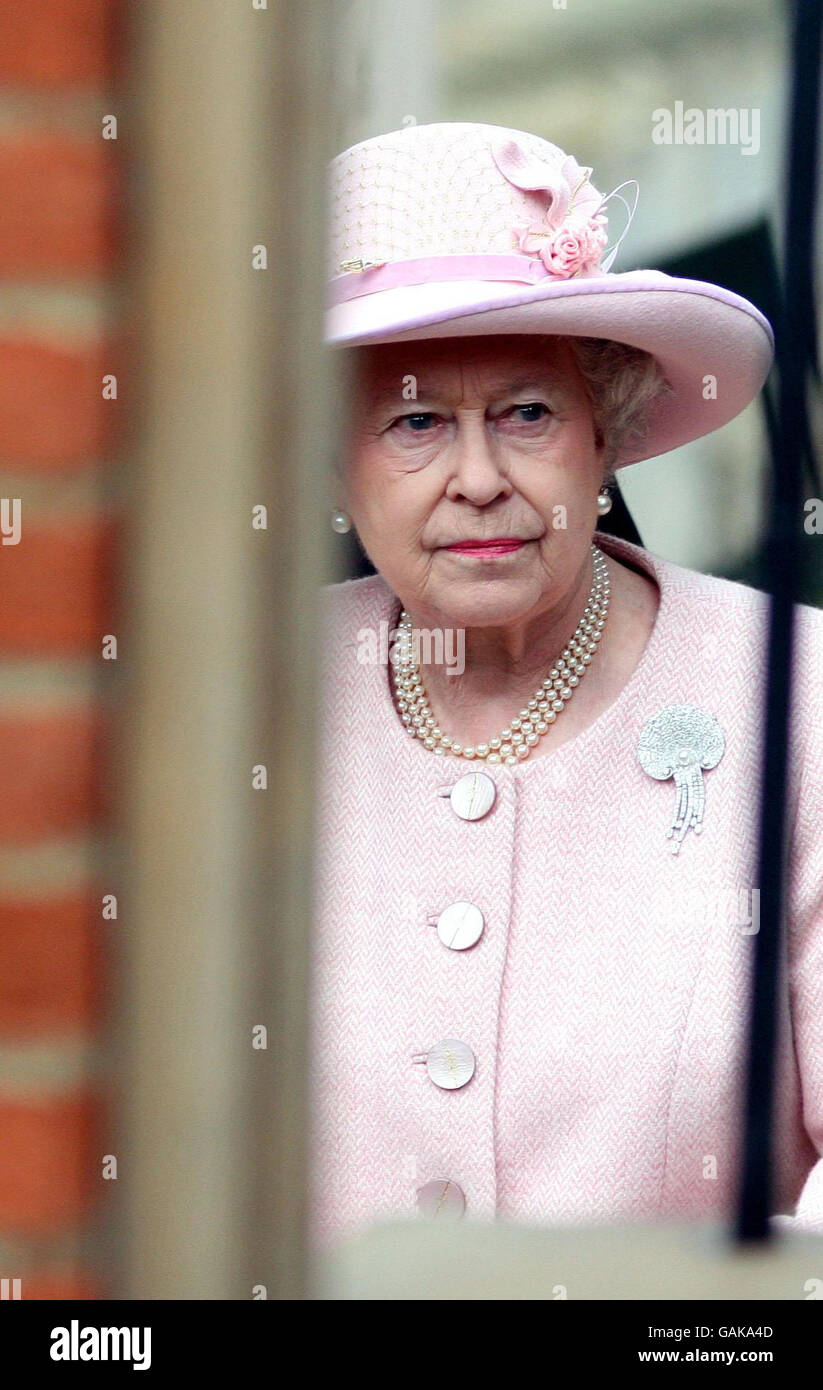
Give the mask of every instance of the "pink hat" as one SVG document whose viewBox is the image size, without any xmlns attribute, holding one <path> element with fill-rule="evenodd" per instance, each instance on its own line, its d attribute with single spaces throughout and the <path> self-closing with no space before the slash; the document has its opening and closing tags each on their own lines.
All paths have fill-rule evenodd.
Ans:
<svg viewBox="0 0 823 1390">
<path fill-rule="evenodd" d="M 613 273 L 610 268 L 634 211 L 620 187 L 604 199 L 590 183 L 591 171 L 539 136 L 494 125 L 467 123 L 413 125 L 355 144 L 331 161 L 327 343 L 341 346 L 487 334 L 540 333 L 613 339 L 653 353 L 673 391 L 651 405 L 643 445 L 622 452 L 615 467 L 656 456 L 717 429 L 738 414 L 760 392 L 773 358 L 773 335 L 767 319 L 747 300 L 721 287 L 648 270 Z M 615 206 L 624 210 L 622 236 L 609 240 L 607 214 Z"/>
</svg>

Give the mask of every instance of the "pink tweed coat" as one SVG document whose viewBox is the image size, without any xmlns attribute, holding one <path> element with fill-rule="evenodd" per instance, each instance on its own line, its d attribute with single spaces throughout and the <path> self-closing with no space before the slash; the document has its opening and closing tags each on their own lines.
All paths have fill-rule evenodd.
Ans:
<svg viewBox="0 0 823 1390">
<path fill-rule="evenodd" d="M 484 768 L 497 784 L 494 805 L 481 820 L 461 820 L 444 793 L 471 768 L 465 761 L 435 756 L 406 734 L 391 701 L 387 666 L 358 662 L 358 633 L 394 627 L 400 604 L 379 575 L 324 589 L 328 668 L 320 761 L 312 993 L 312 1233 L 321 1247 L 382 1217 L 428 1218 L 418 1210 L 418 1188 L 444 1178 L 461 1191 L 467 1216 L 547 1225 L 719 1216 L 731 1211 L 737 1185 L 748 978 L 756 923 L 756 815 L 767 601 L 754 589 L 682 568 L 643 549 L 598 533 L 604 551 L 656 578 L 660 609 L 643 657 L 618 698 L 587 729 L 537 760 Z M 798 609 L 790 816 L 792 892 L 780 998 L 775 1211 L 811 1229 L 823 1216 L 823 612 Z M 702 834 L 690 831 L 676 856 L 666 835 L 674 804 L 674 783 L 653 780 L 639 765 L 636 741 L 647 719 L 669 705 L 689 703 L 712 712 L 725 732 L 725 755 L 705 776 L 706 808 Z M 440 1089 L 418 1058 L 443 1039 L 459 1039 L 475 1054 L 475 1074 L 460 1089 Z M 428 920 L 460 899 L 481 908 L 486 926 L 473 948 L 452 951 Z"/>
</svg>

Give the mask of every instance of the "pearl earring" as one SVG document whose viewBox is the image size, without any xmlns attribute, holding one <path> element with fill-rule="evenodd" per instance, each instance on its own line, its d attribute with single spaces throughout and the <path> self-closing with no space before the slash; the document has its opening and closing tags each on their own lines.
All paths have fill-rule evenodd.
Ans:
<svg viewBox="0 0 823 1390">
<path fill-rule="evenodd" d="M 604 516 L 612 509 L 612 500 L 607 490 L 601 490 L 598 495 L 597 500 L 597 511 L 600 516 Z"/>
<path fill-rule="evenodd" d="M 351 519 L 347 512 L 341 509 L 332 512 L 331 521 L 332 530 L 340 534 L 344 534 L 350 531 L 352 524 Z"/>
</svg>

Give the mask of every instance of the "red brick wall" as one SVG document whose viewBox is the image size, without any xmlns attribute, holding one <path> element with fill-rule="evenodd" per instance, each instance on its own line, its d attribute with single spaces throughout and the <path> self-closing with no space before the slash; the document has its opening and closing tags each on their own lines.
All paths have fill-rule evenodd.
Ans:
<svg viewBox="0 0 823 1390">
<path fill-rule="evenodd" d="M 22 499 L 21 543 L 0 549 L 0 1277 L 20 1280 L 23 1299 L 106 1297 L 105 1273 L 93 1266 L 94 1232 L 104 1215 L 113 1184 L 103 1180 L 103 1155 L 112 1151 L 99 1048 L 105 1027 L 106 941 L 119 924 L 102 920 L 101 897 L 112 889 L 106 858 L 106 726 L 114 663 L 102 660 L 102 638 L 116 631 L 113 586 L 121 466 L 116 466 L 119 402 L 103 400 L 102 376 L 114 371 L 123 390 L 116 355 L 122 212 L 117 141 L 102 139 L 102 117 L 117 114 L 117 0 L 2 0 L 0 7 L 0 497 Z"/>
</svg>

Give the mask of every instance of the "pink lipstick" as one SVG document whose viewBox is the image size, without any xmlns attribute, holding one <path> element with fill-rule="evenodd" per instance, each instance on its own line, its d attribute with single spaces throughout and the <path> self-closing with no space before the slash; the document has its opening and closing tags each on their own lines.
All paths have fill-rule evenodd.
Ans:
<svg viewBox="0 0 823 1390">
<path fill-rule="evenodd" d="M 510 537 L 501 537 L 483 541 L 477 540 L 462 541 L 444 548 L 450 552 L 486 558 L 511 554 L 522 548 L 526 542 L 522 539 Z"/>
</svg>

